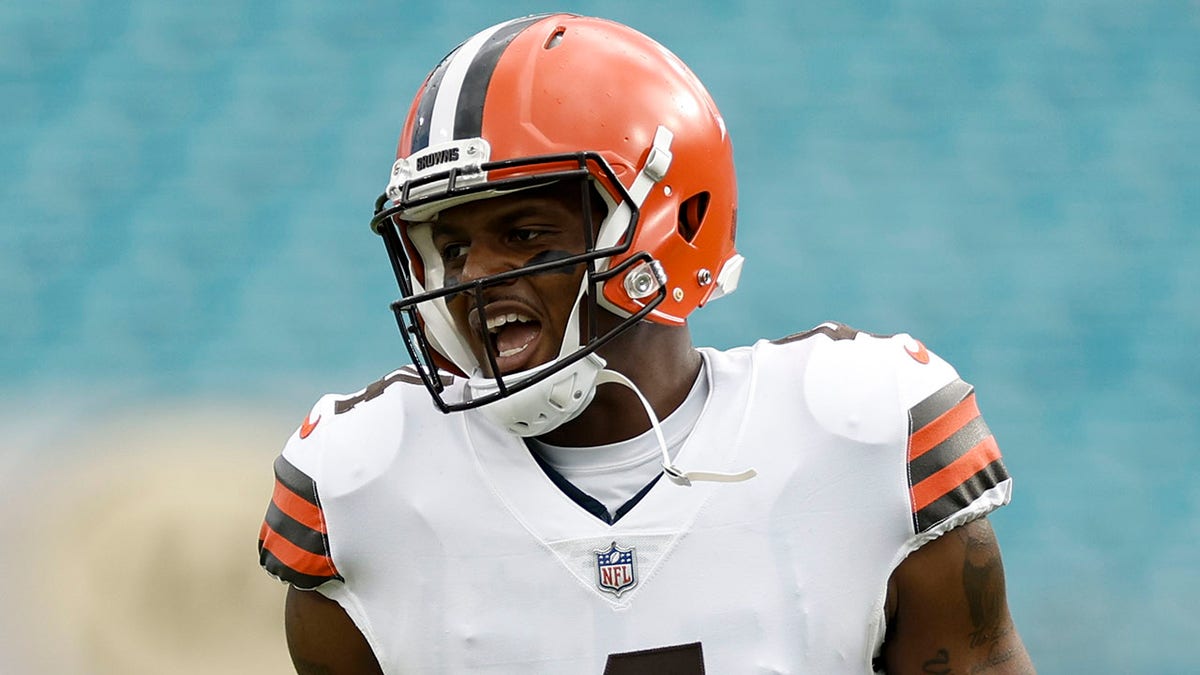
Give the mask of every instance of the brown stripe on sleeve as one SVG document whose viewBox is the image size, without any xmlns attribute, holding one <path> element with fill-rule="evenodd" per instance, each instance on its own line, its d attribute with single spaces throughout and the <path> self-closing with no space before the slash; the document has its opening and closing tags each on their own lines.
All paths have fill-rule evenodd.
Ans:
<svg viewBox="0 0 1200 675">
<path fill-rule="evenodd" d="M 326 533 L 327 531 L 322 512 L 318 504 L 304 498 L 288 487 L 277 478 L 271 504 L 282 513 L 306 527 L 321 533 Z"/>
<path fill-rule="evenodd" d="M 314 505 L 318 504 L 316 484 L 314 480 L 292 464 L 281 454 L 275 461 L 273 467 L 277 481 L 306 501 Z"/>
<path fill-rule="evenodd" d="M 987 466 L 1000 459 L 1000 451 L 993 437 L 989 436 L 967 452 L 928 477 L 912 486 L 912 493 L 914 509 L 919 511 L 957 488 Z"/>
<path fill-rule="evenodd" d="M 272 530 L 293 544 L 309 552 L 323 555 L 327 552 L 326 539 L 325 533 L 308 527 L 284 513 L 272 502 L 268 507 L 267 515 L 264 521 L 264 526 L 269 525 Z"/>
<path fill-rule="evenodd" d="M 992 438 L 992 434 L 982 417 L 977 416 L 960 427 L 950 436 L 909 461 L 909 476 L 911 484 L 915 486 L 942 470 L 982 443 Z"/>
<path fill-rule="evenodd" d="M 910 409 L 910 434 L 908 450 L 908 478 L 914 526 L 917 532 L 925 531 L 967 506 L 989 489 L 1009 477 L 995 439 L 979 411 L 972 386 L 957 378 Z"/>
<path fill-rule="evenodd" d="M 918 532 L 926 531 L 968 506 L 987 490 L 1009 478 L 1009 474 L 1001 459 L 996 459 L 949 491 L 914 513 L 914 522 Z"/>
<path fill-rule="evenodd" d="M 259 543 L 260 564 L 271 574 L 299 588 L 311 589 L 331 579 L 342 579 L 331 557 L 324 515 L 321 509 L 314 481 L 281 456 L 275 461 L 276 487 L 260 530 Z"/>
<path fill-rule="evenodd" d="M 955 379 L 911 408 L 909 412 L 912 433 L 925 427 L 968 397 L 973 391 L 973 386 L 960 379 Z"/>
<path fill-rule="evenodd" d="M 915 459 L 949 438 L 963 427 L 967 423 L 980 417 L 980 412 L 977 406 L 974 394 L 971 393 L 952 407 L 919 428 L 914 424 L 909 445 L 909 461 Z"/>
</svg>

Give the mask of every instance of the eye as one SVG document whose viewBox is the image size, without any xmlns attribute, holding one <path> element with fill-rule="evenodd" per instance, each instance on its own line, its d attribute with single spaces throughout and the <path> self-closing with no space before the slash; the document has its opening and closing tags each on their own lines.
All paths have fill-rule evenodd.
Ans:
<svg viewBox="0 0 1200 675">
<path fill-rule="evenodd" d="M 452 242 L 442 246 L 440 250 L 441 259 L 445 262 L 449 262 L 460 259 L 466 255 L 468 248 L 467 244 L 456 242 Z"/>
<path fill-rule="evenodd" d="M 547 231 L 541 228 L 521 227 L 510 231 L 509 235 L 512 240 L 518 242 L 529 242 L 545 235 Z"/>
</svg>

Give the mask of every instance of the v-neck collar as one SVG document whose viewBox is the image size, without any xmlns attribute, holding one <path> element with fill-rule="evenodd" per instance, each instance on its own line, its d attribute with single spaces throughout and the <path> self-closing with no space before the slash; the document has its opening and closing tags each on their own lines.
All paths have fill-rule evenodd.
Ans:
<svg viewBox="0 0 1200 675">
<path fill-rule="evenodd" d="M 492 424 L 474 410 L 464 414 L 470 449 L 485 480 L 496 495 L 527 530 L 545 543 L 585 537 L 605 537 L 619 532 L 630 533 L 678 531 L 691 522 L 712 493 L 725 485 L 697 482 L 690 486 L 679 486 L 668 480 L 656 481 L 636 505 L 611 525 L 596 517 L 565 494 L 542 470 L 521 439 Z M 737 367 L 737 362 L 751 358 L 749 349 L 723 353 L 703 347 L 700 352 L 706 361 L 711 379 L 708 400 L 689 437 L 680 450 L 676 460 L 677 466 L 697 470 L 736 470 L 737 451 L 754 382 L 754 368 Z"/>
<path fill-rule="evenodd" d="M 537 454 L 535 450 L 529 447 L 529 451 L 537 464 L 551 481 L 565 494 L 583 509 L 597 518 L 610 525 L 614 524 L 640 501 L 658 481 L 662 475 L 662 471 L 652 479 L 619 507 L 614 513 L 610 513 L 607 506 L 569 481 L 558 471 Z"/>
</svg>

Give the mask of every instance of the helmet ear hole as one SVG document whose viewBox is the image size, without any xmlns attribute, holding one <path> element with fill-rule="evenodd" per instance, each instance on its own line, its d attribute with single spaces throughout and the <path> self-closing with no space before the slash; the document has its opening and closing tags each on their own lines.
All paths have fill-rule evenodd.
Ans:
<svg viewBox="0 0 1200 675">
<path fill-rule="evenodd" d="M 679 208 L 677 229 L 679 233 L 687 242 L 691 243 L 698 232 L 707 211 L 710 199 L 710 193 L 706 191 L 695 194 L 684 201 Z"/>
</svg>

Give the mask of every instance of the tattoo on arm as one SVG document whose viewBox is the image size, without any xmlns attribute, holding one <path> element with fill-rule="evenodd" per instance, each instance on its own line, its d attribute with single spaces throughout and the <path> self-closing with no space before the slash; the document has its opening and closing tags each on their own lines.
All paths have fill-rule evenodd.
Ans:
<svg viewBox="0 0 1200 675">
<path fill-rule="evenodd" d="M 962 569 L 962 581 L 971 623 L 969 641 L 971 666 L 965 671 L 952 669 L 949 648 L 938 648 L 936 655 L 923 663 L 921 672 L 931 675 L 980 675 L 1000 666 L 1011 668 L 1011 661 L 1018 656 L 1018 649 L 1005 642 L 1003 638 L 1014 630 L 1005 608 L 1005 589 L 1003 569 L 995 536 L 989 527 L 961 527 L 954 531 L 966 548 Z"/>
<path fill-rule="evenodd" d="M 973 629 L 970 635 L 970 646 L 974 648 L 993 644 L 1009 631 L 1010 627 L 1004 619 L 1003 605 L 1005 592 L 1002 565 L 998 556 L 994 534 L 988 529 L 979 533 L 973 530 L 959 533 L 967 548 L 963 566 L 963 583 L 969 607 Z"/>
<path fill-rule="evenodd" d="M 971 666 L 966 675 L 980 675 L 998 666 L 1010 661 L 1014 656 L 1016 650 L 1011 648 L 999 652 L 994 646 L 985 659 Z M 929 675 L 958 675 L 963 671 L 956 671 L 951 667 L 948 649 L 938 649 L 936 656 L 925 661 L 922 665 L 922 673 Z"/>
<path fill-rule="evenodd" d="M 922 672 L 929 675 L 953 675 L 953 671 L 950 667 L 948 650 L 944 649 L 939 649 L 935 657 L 924 662 L 922 666 Z"/>
</svg>

